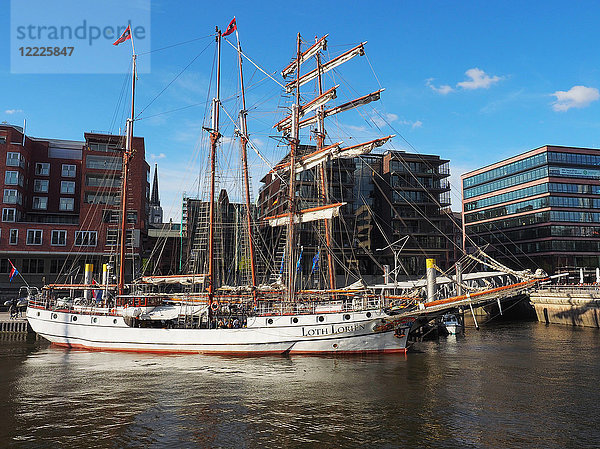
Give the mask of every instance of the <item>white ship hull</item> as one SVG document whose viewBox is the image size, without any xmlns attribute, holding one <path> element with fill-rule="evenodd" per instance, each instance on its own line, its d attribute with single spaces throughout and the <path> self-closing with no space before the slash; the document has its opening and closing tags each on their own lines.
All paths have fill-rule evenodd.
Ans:
<svg viewBox="0 0 600 449">
<path fill-rule="evenodd" d="M 235 329 L 195 329 L 141 328 L 128 326 L 122 316 L 68 311 L 55 311 L 42 308 L 28 307 L 27 317 L 33 330 L 54 344 L 67 347 L 94 350 L 126 351 L 160 353 L 202 353 L 225 354 L 301 354 L 405 352 L 411 323 L 410 319 L 396 326 L 385 326 L 382 319 L 389 316 L 380 310 L 355 312 L 284 316 L 249 317 L 247 327 Z"/>
</svg>

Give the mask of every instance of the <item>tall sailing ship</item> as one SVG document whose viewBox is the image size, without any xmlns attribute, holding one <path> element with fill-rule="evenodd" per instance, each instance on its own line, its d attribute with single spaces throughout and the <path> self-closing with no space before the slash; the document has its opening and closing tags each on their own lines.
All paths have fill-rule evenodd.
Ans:
<svg viewBox="0 0 600 449">
<path fill-rule="evenodd" d="M 364 286 L 336 288 L 335 260 L 332 248 L 332 224 L 345 202 L 330 202 L 325 166 L 328 161 L 367 154 L 394 136 L 386 136 L 356 145 L 326 144 L 325 118 L 379 99 L 382 89 L 328 109 L 327 103 L 336 97 L 337 85 L 326 90 L 322 75 L 365 53 L 363 43 L 325 62 L 321 61 L 327 45 L 327 36 L 323 36 L 303 51 L 301 35 L 297 34 L 296 53 L 292 62 L 282 70 L 285 93 L 293 97 L 290 113 L 275 125 L 289 149 L 288 156 L 272 170 L 286 188 L 287 206 L 283 213 L 265 218 L 269 226 L 283 230 L 285 244 L 279 282 L 274 285 L 259 285 L 257 273 L 256 227 L 252 214 L 247 152 L 248 136 L 241 49 L 234 20 L 224 33 L 217 29 L 216 95 L 211 104 L 210 155 L 207 244 L 205 253 L 206 270 L 193 270 L 191 274 L 176 276 L 147 276 L 130 286 L 125 286 L 124 263 L 119 263 L 118 282 L 113 297 L 106 293 L 100 302 L 91 301 L 77 304 L 60 299 L 61 289 L 75 289 L 73 285 L 51 285 L 29 302 L 27 317 L 34 331 L 59 346 L 99 350 L 241 354 L 404 352 L 413 317 L 397 317 L 390 312 L 391 298 L 370 293 Z M 250 274 L 248 284 L 230 288 L 220 285 L 215 255 L 218 226 L 216 222 L 216 157 L 220 139 L 220 112 L 222 107 L 220 93 L 221 47 L 224 35 L 236 33 L 242 105 L 237 132 L 241 146 L 242 182 L 245 200 L 245 216 Z M 326 288 L 318 290 L 299 289 L 297 261 L 302 250 L 299 246 L 297 226 L 315 221 L 323 231 L 324 255 L 328 275 Z M 136 57 L 134 51 L 133 62 L 131 117 L 127 120 L 126 149 L 124 153 L 121 210 L 120 261 L 125 260 L 127 169 L 132 153 Z M 304 208 L 297 197 L 296 180 L 298 175 L 307 170 L 316 170 L 319 181 L 319 204 Z M 165 283 L 190 285 L 189 291 L 176 294 L 151 291 L 151 286 Z M 316 146 L 300 146 L 300 129 L 313 126 Z M 301 102 L 301 86 L 315 82 L 317 95 L 308 102 Z M 82 289 L 108 288 L 108 279 L 101 285 L 92 285 L 88 278 Z M 310 61 L 315 64 L 315 69 L 303 71 L 304 64 Z"/>
</svg>

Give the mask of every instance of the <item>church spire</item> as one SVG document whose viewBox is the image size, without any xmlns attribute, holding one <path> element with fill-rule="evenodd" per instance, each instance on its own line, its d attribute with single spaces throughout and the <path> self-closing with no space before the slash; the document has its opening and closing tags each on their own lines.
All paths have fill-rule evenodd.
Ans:
<svg viewBox="0 0 600 449">
<path fill-rule="evenodd" d="M 157 164 L 155 164 L 155 168 L 151 194 L 149 206 L 149 224 L 161 224 L 163 221 L 163 211 L 160 205 L 159 193 L 158 186 L 158 181 Z"/>
<path fill-rule="evenodd" d="M 160 206 L 160 201 L 159 197 L 158 184 L 157 163 L 155 163 L 155 168 L 151 195 L 150 204 L 152 206 Z"/>
</svg>

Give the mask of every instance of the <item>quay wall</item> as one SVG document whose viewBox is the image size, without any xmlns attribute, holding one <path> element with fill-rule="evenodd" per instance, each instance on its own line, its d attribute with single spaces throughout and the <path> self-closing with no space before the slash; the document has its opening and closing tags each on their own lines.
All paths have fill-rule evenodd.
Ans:
<svg viewBox="0 0 600 449">
<path fill-rule="evenodd" d="M 537 316 L 538 321 L 550 324 L 558 324 L 600 328 L 600 288 L 595 286 L 571 286 L 567 287 L 557 286 L 556 287 L 542 288 L 530 294 L 530 301 L 534 308 Z"/>
<path fill-rule="evenodd" d="M 25 334 L 33 332 L 26 318 L 20 317 L 15 319 L 10 317 L 8 313 L 0 313 L 0 334 Z"/>
</svg>

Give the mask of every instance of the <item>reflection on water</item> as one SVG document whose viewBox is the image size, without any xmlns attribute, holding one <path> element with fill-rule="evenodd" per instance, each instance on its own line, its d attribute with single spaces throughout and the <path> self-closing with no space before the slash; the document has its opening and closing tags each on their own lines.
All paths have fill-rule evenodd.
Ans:
<svg viewBox="0 0 600 449">
<path fill-rule="evenodd" d="M 354 357 L 274 357 L 246 358 L 191 355 L 167 356 L 63 350 L 39 341 L 0 341 L 1 397 L 6 398 L 0 412 L 0 440 L 14 447 L 303 447 L 308 446 L 343 447 L 577 447 L 597 445 L 600 436 L 595 417 L 600 401 L 600 358 L 599 331 L 529 323 L 493 326 L 436 342 L 418 343 L 417 351 L 404 356 L 391 355 Z"/>
</svg>

